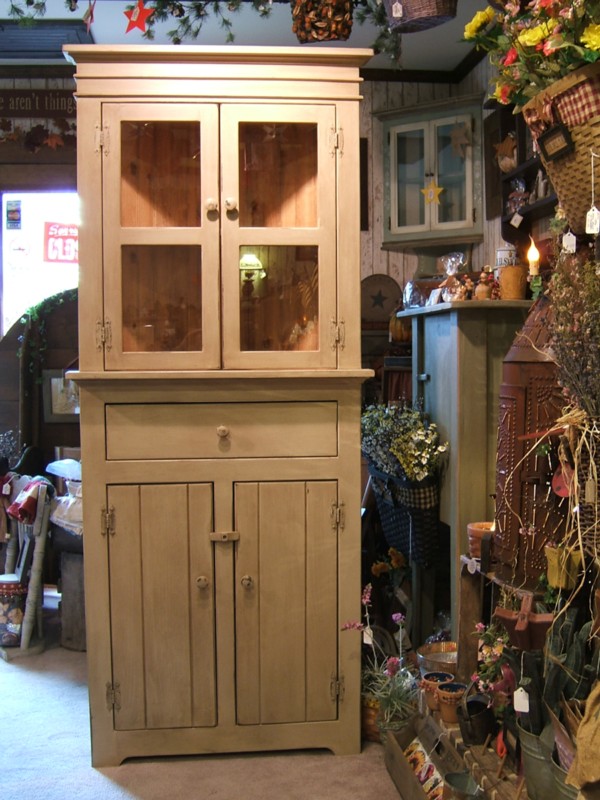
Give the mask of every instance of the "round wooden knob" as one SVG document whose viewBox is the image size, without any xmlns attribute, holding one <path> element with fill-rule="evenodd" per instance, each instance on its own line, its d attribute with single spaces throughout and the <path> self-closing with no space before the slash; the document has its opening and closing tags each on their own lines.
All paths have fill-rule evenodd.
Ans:
<svg viewBox="0 0 600 800">
<path fill-rule="evenodd" d="M 244 575 L 241 579 L 241 583 L 243 587 L 247 589 L 252 588 L 253 584 L 253 580 L 251 576 L 248 575 Z"/>
<path fill-rule="evenodd" d="M 199 589 L 204 589 L 208 588 L 209 584 L 208 578 L 205 576 L 199 576 L 196 580 L 197 585 Z"/>
<path fill-rule="evenodd" d="M 222 425 L 217 427 L 217 433 L 218 437 L 223 438 L 227 438 L 229 435 L 229 431 L 228 427 Z"/>
</svg>

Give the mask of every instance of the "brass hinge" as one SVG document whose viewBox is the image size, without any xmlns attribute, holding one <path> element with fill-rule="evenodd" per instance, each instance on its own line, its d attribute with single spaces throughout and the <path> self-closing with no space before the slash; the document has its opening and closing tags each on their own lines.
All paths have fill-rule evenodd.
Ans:
<svg viewBox="0 0 600 800">
<path fill-rule="evenodd" d="M 340 155 L 343 155 L 344 145 L 344 139 L 343 128 L 336 129 L 333 127 L 330 128 L 329 144 L 330 154 L 334 157 L 336 150 L 339 151 Z"/>
<path fill-rule="evenodd" d="M 112 329 L 110 319 L 103 322 L 101 320 L 97 320 L 95 329 L 96 337 L 96 348 L 100 351 L 103 347 L 107 350 L 110 350 L 112 346 Z"/>
<path fill-rule="evenodd" d="M 344 503 L 337 504 L 332 504 L 330 512 L 331 524 L 332 529 L 344 529 L 345 519 Z"/>
<path fill-rule="evenodd" d="M 332 702 L 337 700 L 342 701 L 344 697 L 345 687 L 345 683 L 343 675 L 339 678 L 332 672 L 330 683 L 330 695 Z"/>
<path fill-rule="evenodd" d="M 103 128 L 101 125 L 97 124 L 95 127 L 94 140 L 95 152 L 99 154 L 102 150 L 105 156 L 107 156 L 109 152 L 109 127 L 108 125 Z"/>
<path fill-rule="evenodd" d="M 343 320 L 338 323 L 333 317 L 330 322 L 330 331 L 331 349 L 334 350 L 338 348 L 343 350 L 345 345 L 345 324 Z"/>
<path fill-rule="evenodd" d="M 101 514 L 101 536 L 115 536 L 115 511 L 113 506 L 111 506 L 107 509 L 102 507 Z"/>
<path fill-rule="evenodd" d="M 114 710 L 118 711 L 121 709 L 121 705 L 120 684 L 116 681 L 114 685 L 110 682 L 106 682 L 106 703 L 108 711 Z"/>
</svg>

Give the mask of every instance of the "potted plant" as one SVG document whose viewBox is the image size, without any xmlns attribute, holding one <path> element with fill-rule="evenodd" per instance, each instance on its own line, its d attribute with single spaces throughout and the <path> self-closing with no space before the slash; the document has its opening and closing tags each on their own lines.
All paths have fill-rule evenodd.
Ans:
<svg viewBox="0 0 600 800">
<path fill-rule="evenodd" d="M 386 731 L 400 729 L 417 710 L 418 690 L 417 679 L 411 670 L 404 665 L 402 655 L 396 651 L 394 640 L 384 631 L 372 625 L 370 611 L 372 586 L 369 582 L 363 591 L 361 601 L 363 609 L 363 621 L 353 621 L 345 623 L 341 629 L 347 631 L 356 630 L 362 633 L 364 645 L 361 678 L 361 696 L 364 710 L 371 719 L 375 718 L 380 741 L 385 741 Z M 401 626 L 404 620 L 403 614 L 394 614 L 392 618 L 395 623 Z M 367 738 L 376 738 L 371 731 Z"/>
</svg>

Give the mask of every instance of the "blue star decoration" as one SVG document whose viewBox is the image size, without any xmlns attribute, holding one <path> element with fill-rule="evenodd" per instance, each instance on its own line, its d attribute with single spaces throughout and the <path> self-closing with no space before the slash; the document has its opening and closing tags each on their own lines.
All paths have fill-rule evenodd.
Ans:
<svg viewBox="0 0 600 800">
<path fill-rule="evenodd" d="M 376 294 L 370 296 L 373 302 L 372 306 L 373 308 L 378 307 L 384 308 L 384 302 L 389 298 L 380 291 Z"/>
</svg>

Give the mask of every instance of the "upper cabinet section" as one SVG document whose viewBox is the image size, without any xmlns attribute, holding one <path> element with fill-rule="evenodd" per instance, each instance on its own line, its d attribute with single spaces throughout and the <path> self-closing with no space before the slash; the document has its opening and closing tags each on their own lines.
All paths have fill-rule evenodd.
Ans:
<svg viewBox="0 0 600 800">
<path fill-rule="evenodd" d="M 461 244 L 479 241 L 482 237 L 481 122 L 481 109 L 479 104 L 451 108 L 446 104 L 432 107 L 389 112 L 383 115 L 384 131 L 384 177 L 385 183 L 384 246 L 392 249 L 433 244 Z"/>
<path fill-rule="evenodd" d="M 253 48 L 230 48 L 228 61 L 217 49 L 181 48 L 152 48 L 152 65 L 134 48 L 72 48 L 69 52 L 77 63 L 78 124 L 92 137 L 80 136 L 79 170 L 87 253 L 95 255 L 82 264 L 80 312 L 94 319 L 95 341 L 81 343 L 80 369 L 128 372 L 150 371 L 360 369 L 360 341 L 345 321 L 357 318 L 360 274 L 359 254 L 358 119 L 358 67 L 369 51 L 355 51 L 351 59 L 330 52 L 307 60 L 291 50 L 266 50 L 266 64 L 259 64 Z"/>
</svg>

